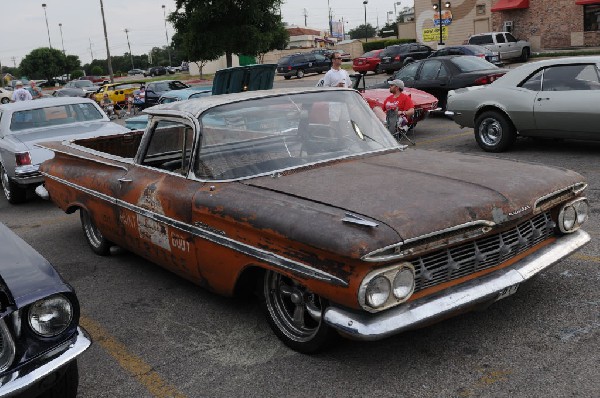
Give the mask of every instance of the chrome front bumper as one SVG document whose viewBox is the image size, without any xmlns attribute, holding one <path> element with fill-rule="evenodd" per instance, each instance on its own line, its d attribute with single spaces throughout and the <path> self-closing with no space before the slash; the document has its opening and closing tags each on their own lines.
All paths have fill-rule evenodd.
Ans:
<svg viewBox="0 0 600 398">
<path fill-rule="evenodd" d="M 377 314 L 372 314 L 331 306 L 325 311 L 325 322 L 342 332 L 358 340 L 378 340 L 408 330 L 429 324 L 468 310 L 477 306 L 496 301 L 502 292 L 531 278 L 540 272 L 548 268 L 580 248 L 590 241 L 590 236 L 581 229 L 574 233 L 563 237 L 506 268 L 443 291 L 439 294 L 418 299 Z"/>
<path fill-rule="evenodd" d="M 0 378 L 0 397 L 7 397 L 19 395 L 37 383 L 42 381 L 48 376 L 73 360 L 87 349 L 91 344 L 91 339 L 87 332 L 82 328 L 78 327 L 75 339 L 56 349 L 46 354 L 42 357 L 34 360 L 29 364 L 11 374 L 8 374 Z"/>
</svg>

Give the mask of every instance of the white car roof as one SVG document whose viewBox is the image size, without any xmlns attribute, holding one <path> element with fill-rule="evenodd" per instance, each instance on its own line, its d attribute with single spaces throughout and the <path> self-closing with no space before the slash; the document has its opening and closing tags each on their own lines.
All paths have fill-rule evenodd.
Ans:
<svg viewBox="0 0 600 398">
<path fill-rule="evenodd" d="M 91 100 L 86 98 L 74 97 L 50 97 L 27 101 L 22 101 L 1 105 L 0 106 L 0 110 L 5 111 L 20 111 L 25 110 L 42 108 L 46 107 L 55 106 L 85 103 L 96 103 Z"/>
</svg>

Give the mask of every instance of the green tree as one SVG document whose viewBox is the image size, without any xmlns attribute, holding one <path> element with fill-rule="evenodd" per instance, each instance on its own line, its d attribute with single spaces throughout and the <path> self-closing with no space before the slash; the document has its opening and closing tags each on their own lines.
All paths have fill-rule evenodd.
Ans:
<svg viewBox="0 0 600 398">
<path fill-rule="evenodd" d="M 78 79 L 83 76 L 83 71 L 80 69 L 75 69 L 77 70 L 72 70 L 70 74 L 70 78 L 74 80 Z"/>
<path fill-rule="evenodd" d="M 283 0 L 223 0 L 219 1 L 207 0 L 176 0 L 176 11 L 170 14 L 169 18 L 175 29 L 176 33 L 173 38 L 176 48 L 180 49 L 190 61 L 203 61 L 214 60 L 225 54 L 228 67 L 232 66 L 232 54 L 241 54 L 253 56 L 258 56 L 270 50 L 285 47 L 290 37 L 283 24 L 278 10 Z"/>
<path fill-rule="evenodd" d="M 396 22 L 390 22 L 392 23 L 388 23 L 380 29 L 379 34 L 380 37 L 385 38 L 383 37 L 397 36 L 398 34 L 398 27 Z"/>
<path fill-rule="evenodd" d="M 91 74 L 95 76 L 103 75 L 103 70 L 100 66 L 96 65 L 91 68 Z"/>
<path fill-rule="evenodd" d="M 363 24 L 354 29 L 351 30 L 347 33 L 349 34 L 351 39 L 363 39 L 367 38 L 374 37 L 376 33 L 376 29 L 369 23 L 367 23 L 366 28 L 365 30 L 365 25 Z M 366 37 L 365 35 L 366 32 Z"/>
<path fill-rule="evenodd" d="M 66 73 L 68 62 L 63 52 L 57 49 L 43 48 L 39 48 L 31 51 L 21 62 L 19 68 L 23 75 L 25 75 L 32 79 L 37 79 L 44 78 L 51 81 L 55 76 L 59 76 Z"/>
</svg>

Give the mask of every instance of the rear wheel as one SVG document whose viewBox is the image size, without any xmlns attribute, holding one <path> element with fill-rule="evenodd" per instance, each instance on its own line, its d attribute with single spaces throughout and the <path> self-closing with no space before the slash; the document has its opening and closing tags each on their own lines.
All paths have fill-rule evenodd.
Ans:
<svg viewBox="0 0 600 398">
<path fill-rule="evenodd" d="M 516 130 L 510 120 L 503 114 L 497 111 L 486 111 L 477 118 L 475 125 L 475 137 L 478 144 L 483 150 L 490 152 L 503 152 L 513 145 L 516 140 Z"/>
<path fill-rule="evenodd" d="M 6 104 L 10 102 L 10 99 L 7 97 L 3 97 L 0 101 L 2 104 Z"/>
<path fill-rule="evenodd" d="M 527 62 L 528 58 L 529 60 L 530 53 L 530 49 L 526 47 L 522 49 L 522 51 L 520 59 L 523 62 Z"/>
<path fill-rule="evenodd" d="M 331 328 L 324 322 L 323 317 L 326 302 L 318 296 L 296 281 L 273 271 L 267 271 L 264 276 L 263 287 L 263 307 L 270 325 L 275 334 L 290 348 L 303 353 L 314 353 L 325 347 L 335 334 Z"/>
<path fill-rule="evenodd" d="M 296 74 L 297 78 L 300 79 L 304 77 L 304 70 L 300 69 L 299 69 Z"/>
<path fill-rule="evenodd" d="M 98 255 L 105 256 L 110 254 L 110 248 L 113 243 L 106 239 L 103 235 L 97 228 L 94 223 L 89 214 L 85 209 L 81 208 L 80 211 L 80 218 L 85 237 L 91 249 Z"/>
<path fill-rule="evenodd" d="M 12 204 L 17 204 L 22 203 L 26 201 L 26 189 L 21 187 L 9 178 L 7 173 L 2 164 L 0 164 L 0 179 L 4 194 L 8 202 Z"/>
</svg>

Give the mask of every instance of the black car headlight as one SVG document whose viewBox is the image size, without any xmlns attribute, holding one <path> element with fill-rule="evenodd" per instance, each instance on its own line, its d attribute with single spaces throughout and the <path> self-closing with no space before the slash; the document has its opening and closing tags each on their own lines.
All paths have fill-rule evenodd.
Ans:
<svg viewBox="0 0 600 398">
<path fill-rule="evenodd" d="M 65 296 L 58 294 L 46 298 L 33 303 L 30 308 L 28 314 L 28 321 L 31 328 L 35 333 L 43 337 L 53 337 L 58 335 L 68 328 L 73 318 L 73 308 L 72 304 Z"/>
<path fill-rule="evenodd" d="M 366 310 L 370 312 L 376 312 L 404 302 L 410 298 L 414 291 L 415 285 L 415 271 L 413 265 L 407 262 L 373 271 L 364 278 L 359 289 L 359 304 Z"/>
<path fill-rule="evenodd" d="M 583 223 L 587 220 L 589 212 L 589 204 L 586 198 L 580 198 L 573 201 L 566 203 L 560 210 L 558 218 L 558 225 L 561 232 L 566 233 L 571 233 L 579 229 Z"/>
</svg>

